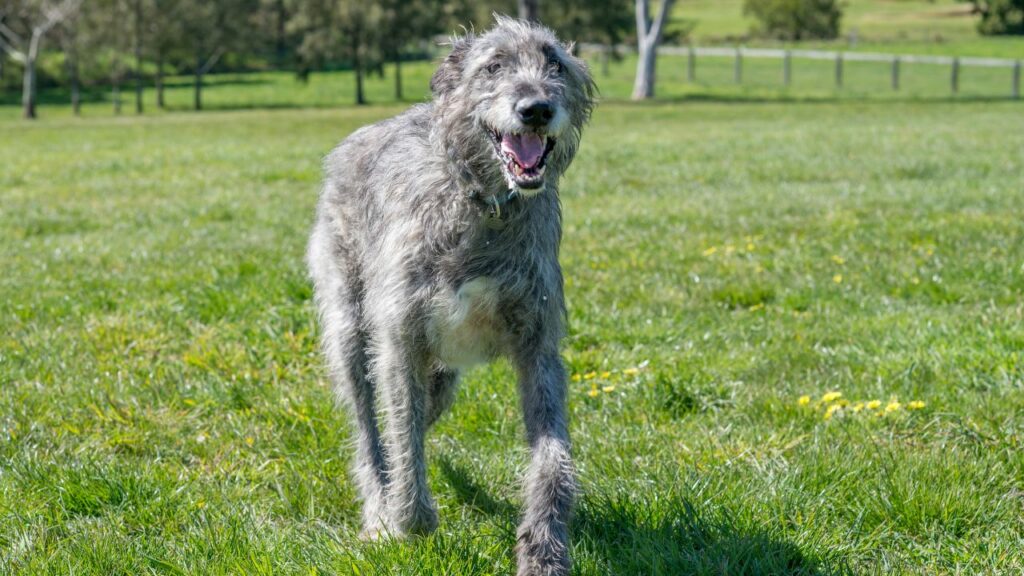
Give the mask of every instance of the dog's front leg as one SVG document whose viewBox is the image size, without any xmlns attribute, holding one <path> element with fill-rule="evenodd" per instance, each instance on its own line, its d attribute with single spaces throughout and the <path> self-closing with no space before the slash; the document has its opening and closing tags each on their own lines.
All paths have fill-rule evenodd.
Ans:
<svg viewBox="0 0 1024 576">
<path fill-rule="evenodd" d="M 564 367 L 556 350 L 519 360 L 520 393 L 531 457 L 525 481 L 525 512 L 517 533 L 518 576 L 561 576 L 569 573 L 570 566 L 568 525 L 575 493 L 575 483 L 565 409 L 566 388 Z"/>
<path fill-rule="evenodd" d="M 378 348 L 374 366 L 384 411 L 384 439 L 388 482 L 386 488 L 387 528 L 394 536 L 429 533 L 436 528 L 438 521 L 436 508 L 427 483 L 425 455 L 426 411 L 426 371 L 414 346 L 403 338 L 396 335 L 384 340 Z"/>
</svg>

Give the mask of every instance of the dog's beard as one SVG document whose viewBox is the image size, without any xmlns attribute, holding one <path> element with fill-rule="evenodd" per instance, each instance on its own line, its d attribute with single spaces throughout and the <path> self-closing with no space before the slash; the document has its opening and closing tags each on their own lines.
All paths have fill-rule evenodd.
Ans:
<svg viewBox="0 0 1024 576">
<path fill-rule="evenodd" d="M 542 188 L 544 184 L 548 157 L 556 144 L 556 139 L 552 136 L 542 133 L 528 131 L 503 133 L 492 128 L 485 129 L 492 143 L 496 159 L 509 190 L 536 191 Z"/>
</svg>

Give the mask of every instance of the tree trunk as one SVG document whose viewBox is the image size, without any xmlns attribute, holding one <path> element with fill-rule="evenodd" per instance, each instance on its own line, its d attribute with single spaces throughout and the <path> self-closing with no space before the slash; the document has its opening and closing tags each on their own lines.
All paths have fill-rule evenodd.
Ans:
<svg viewBox="0 0 1024 576">
<path fill-rule="evenodd" d="M 632 100 L 642 100 L 654 97 L 657 49 L 662 37 L 663 28 L 674 0 L 662 0 L 657 18 L 652 23 L 649 17 L 649 0 L 636 0 L 636 14 L 638 53 L 637 71 L 632 96 Z"/>
<path fill-rule="evenodd" d="M 286 56 L 286 25 L 288 18 L 284 0 L 277 0 L 275 7 L 276 13 L 275 41 L 276 65 L 281 68 L 284 65 Z"/>
<path fill-rule="evenodd" d="M 652 46 L 646 41 L 639 42 L 639 50 L 636 75 L 632 96 L 632 100 L 639 100 L 651 98 L 654 94 L 655 80 L 656 47 Z"/>
<path fill-rule="evenodd" d="M 355 62 L 356 86 L 356 105 L 362 105 L 366 103 L 364 95 L 363 84 L 363 78 L 364 74 L 359 57 L 356 57 Z"/>
<path fill-rule="evenodd" d="M 397 53 L 395 57 L 395 97 L 397 101 L 402 101 L 403 97 L 401 70 L 401 54 Z"/>
<path fill-rule="evenodd" d="M 356 80 L 356 92 L 355 99 L 357 105 L 362 105 L 366 103 L 364 98 L 363 81 L 364 72 L 360 49 L 361 39 L 360 29 L 357 26 L 351 36 L 352 46 L 353 63 Z"/>
<path fill-rule="evenodd" d="M 112 87 L 113 97 L 114 115 L 121 115 L 122 102 L 121 98 L 120 83 L 121 79 L 115 76 Z"/>
<path fill-rule="evenodd" d="M 158 53 L 157 70 L 155 80 L 156 95 L 158 108 L 163 109 L 165 108 L 164 95 L 163 73 L 164 67 L 164 57 L 162 52 Z"/>
<path fill-rule="evenodd" d="M 136 114 L 143 114 L 143 89 L 142 66 L 142 7 L 141 0 L 135 0 L 134 7 L 135 18 L 134 25 L 134 45 L 135 67 L 134 73 L 135 79 L 135 102 Z"/>
<path fill-rule="evenodd" d="M 539 4 L 540 0 L 518 0 L 518 14 L 520 19 L 526 20 L 534 22 L 539 22 Z"/>
<path fill-rule="evenodd" d="M 78 71 L 78 63 L 74 52 L 70 50 L 66 50 L 66 64 L 69 84 L 71 93 L 70 93 L 73 116 L 80 116 L 80 89 Z"/>
<path fill-rule="evenodd" d="M 23 84 L 23 116 L 27 119 L 36 119 L 36 63 L 40 48 L 43 32 L 36 28 L 32 34 L 29 46 L 24 63 Z"/>
<path fill-rule="evenodd" d="M 24 66 L 23 81 L 23 92 L 22 101 L 24 118 L 29 119 L 36 119 L 36 96 L 35 92 L 36 74 L 36 62 L 34 57 L 25 58 Z"/>
<path fill-rule="evenodd" d="M 202 82 L 202 73 L 203 75 L 202 67 L 203 65 L 201 53 L 197 53 L 194 80 L 194 110 L 201 110 L 202 108 L 201 98 Z"/>
</svg>

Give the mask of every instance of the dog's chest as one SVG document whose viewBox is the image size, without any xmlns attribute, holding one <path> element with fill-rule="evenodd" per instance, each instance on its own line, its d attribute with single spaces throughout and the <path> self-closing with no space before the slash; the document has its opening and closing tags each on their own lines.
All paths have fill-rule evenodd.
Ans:
<svg viewBox="0 0 1024 576">
<path fill-rule="evenodd" d="M 500 301 L 497 281 L 489 277 L 477 277 L 464 283 L 456 289 L 445 291 L 434 300 L 428 327 L 428 336 L 434 354 L 449 367 L 456 369 L 464 369 L 493 359 L 500 351 L 504 328 L 499 311 Z"/>
</svg>

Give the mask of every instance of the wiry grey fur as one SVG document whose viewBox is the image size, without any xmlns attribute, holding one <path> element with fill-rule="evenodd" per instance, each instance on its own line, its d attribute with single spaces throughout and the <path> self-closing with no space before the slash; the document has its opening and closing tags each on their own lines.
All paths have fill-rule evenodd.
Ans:
<svg viewBox="0 0 1024 576">
<path fill-rule="evenodd" d="M 520 576 L 568 574 L 568 525 L 575 487 L 565 409 L 565 373 L 558 349 L 564 330 L 563 282 L 558 257 L 562 221 L 556 183 L 573 158 L 593 104 L 593 84 L 586 68 L 544 27 L 499 16 L 496 26 L 482 35 L 457 38 L 431 81 L 434 101 L 353 133 L 325 159 L 325 179 L 307 255 L 322 325 L 322 343 L 332 381 L 352 412 L 357 435 L 354 474 L 363 503 L 364 535 L 371 537 L 431 532 L 438 525 L 437 511 L 427 483 L 424 447 L 426 429 L 451 405 L 459 373 L 475 363 L 506 354 L 517 370 L 531 460 L 525 480 L 525 511 L 518 533 L 517 556 Z M 491 131 L 516 134 L 531 130 L 555 140 L 537 188 L 516 190 L 519 198 L 500 204 L 517 183 L 504 170 Z M 527 99 L 550 101 L 554 115 L 545 126 L 525 127 L 516 106 Z M 504 226 L 497 230 L 488 202 L 499 202 Z"/>
</svg>

